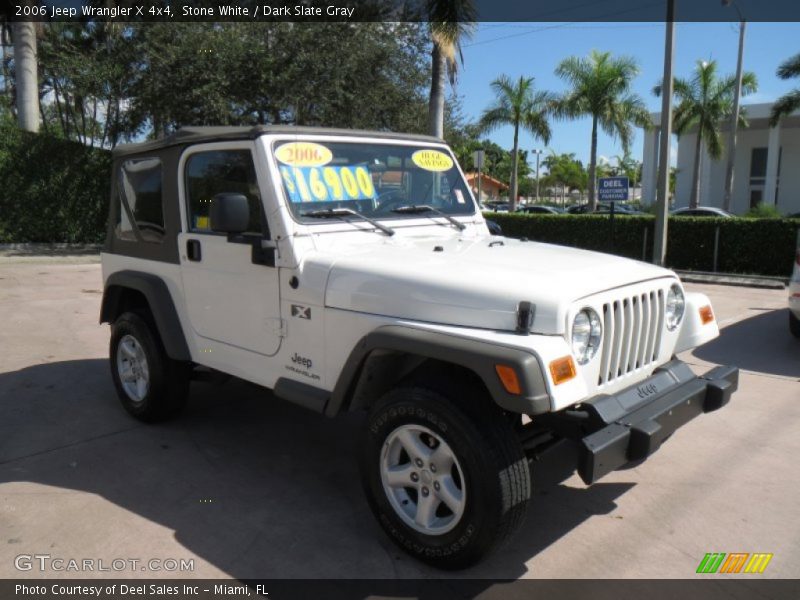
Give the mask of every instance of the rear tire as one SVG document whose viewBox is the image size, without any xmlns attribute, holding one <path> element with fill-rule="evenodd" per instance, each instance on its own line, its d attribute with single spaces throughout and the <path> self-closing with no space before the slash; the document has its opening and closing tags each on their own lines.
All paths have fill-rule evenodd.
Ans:
<svg viewBox="0 0 800 600">
<path fill-rule="evenodd" d="M 414 385 L 389 391 L 370 411 L 361 446 L 360 467 L 368 502 L 382 528 L 395 543 L 417 559 L 442 569 L 461 569 L 475 564 L 509 537 L 522 524 L 531 490 L 530 473 L 526 457 L 509 421 L 492 401 L 481 398 L 470 401 L 469 397 L 450 398 L 427 387 Z"/>
<path fill-rule="evenodd" d="M 112 327 L 109 356 L 113 381 L 122 404 L 126 411 L 139 420 L 152 423 L 169 419 L 177 415 L 184 408 L 188 395 L 191 370 L 189 363 L 173 360 L 169 358 L 155 329 L 147 320 L 137 313 L 126 312 L 116 319 Z"/>
<path fill-rule="evenodd" d="M 795 338 L 800 338 L 800 319 L 797 317 L 790 311 L 789 314 L 789 325 L 790 331 Z"/>
</svg>

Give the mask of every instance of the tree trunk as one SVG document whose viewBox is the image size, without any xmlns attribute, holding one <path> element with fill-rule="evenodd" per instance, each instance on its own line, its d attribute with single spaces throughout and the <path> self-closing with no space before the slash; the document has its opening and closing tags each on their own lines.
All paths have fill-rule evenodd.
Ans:
<svg viewBox="0 0 800 600">
<path fill-rule="evenodd" d="M 429 134 L 435 137 L 443 139 L 444 117 L 445 85 L 445 59 L 438 44 L 434 42 L 432 53 L 432 72 L 430 93 L 429 100 Z"/>
<path fill-rule="evenodd" d="M 592 213 L 596 210 L 595 186 L 597 145 L 597 117 L 593 115 L 592 124 L 590 156 L 590 162 L 588 176 L 588 196 L 589 212 Z"/>
<path fill-rule="evenodd" d="M 38 70 L 35 23 L 31 22 L 17 22 L 13 23 L 14 31 L 14 54 L 17 95 L 17 106 L 19 127 L 25 131 L 37 132 L 39 128 Z"/>
<path fill-rule="evenodd" d="M 2 24 L 0 27 L 0 46 L 2 50 L 2 54 L 0 57 L 2 66 L 3 88 L 3 93 L 6 97 L 10 106 L 11 103 L 11 87 L 9 84 L 9 71 L 7 61 L 7 49 L 6 49 L 10 42 L 7 36 L 8 31 L 7 28 L 8 24 Z"/>
<path fill-rule="evenodd" d="M 57 83 L 54 77 L 53 82 L 53 90 L 56 109 L 57 113 L 64 137 L 67 138 L 67 126 L 64 114 L 62 110 L 60 96 Z"/>
<path fill-rule="evenodd" d="M 702 143 L 702 137 L 698 129 L 695 150 L 693 171 L 692 188 L 689 207 L 695 209 L 699 203 L 700 181 L 700 171 Z"/>
<path fill-rule="evenodd" d="M 510 212 L 514 213 L 517 207 L 518 191 L 518 144 L 519 122 L 515 123 L 514 132 L 512 156 L 512 165 L 510 187 Z"/>
<path fill-rule="evenodd" d="M 44 108 L 40 102 L 39 104 L 39 108 L 41 120 L 42 127 L 44 131 L 45 134 L 49 134 L 49 126 L 44 112 Z"/>
<path fill-rule="evenodd" d="M 90 143 L 91 147 L 95 147 L 95 143 L 96 133 L 95 128 L 97 121 L 97 116 L 98 100 L 96 96 L 93 99 L 93 111 L 92 120 L 90 124 L 91 132 Z"/>
<path fill-rule="evenodd" d="M 105 147 L 106 141 L 108 139 L 110 124 L 113 118 L 112 105 L 112 99 L 113 98 L 109 97 L 106 104 L 106 112 L 100 142 L 100 146 L 101 148 Z"/>
</svg>

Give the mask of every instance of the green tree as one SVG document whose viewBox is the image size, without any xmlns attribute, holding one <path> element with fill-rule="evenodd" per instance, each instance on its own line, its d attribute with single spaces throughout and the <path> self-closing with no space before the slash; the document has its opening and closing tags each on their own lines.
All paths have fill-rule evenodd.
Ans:
<svg viewBox="0 0 800 600">
<path fill-rule="evenodd" d="M 717 161 L 722 155 L 723 145 L 720 124 L 730 117 L 733 111 L 734 97 L 736 83 L 735 76 L 717 77 L 717 61 L 698 61 L 693 75 L 690 79 L 674 78 L 674 92 L 677 102 L 673 115 L 673 130 L 679 136 L 691 131 L 696 133 L 692 186 L 689 206 L 693 208 L 698 206 L 700 185 L 701 153 L 704 141 L 708 156 Z M 757 77 L 751 72 L 744 72 L 742 79 L 742 95 L 757 91 Z M 743 111 L 739 122 L 740 126 L 747 127 L 747 122 Z M 661 96 L 661 85 L 654 89 L 655 94 Z"/>
<path fill-rule="evenodd" d="M 301 27 L 285 22 L 263 23 L 230 22 L 222 23 L 78 23 L 56 22 L 47 24 L 40 42 L 40 96 L 53 99 L 42 106 L 44 128 L 50 132 L 89 145 L 108 147 L 143 134 L 157 138 L 186 125 L 227 125 L 290 124 L 426 132 L 429 43 L 428 25 L 416 22 L 308 23 Z M 337 60 L 321 56 L 320 48 L 336 48 Z"/>
<path fill-rule="evenodd" d="M 615 175 L 616 170 L 614 166 L 605 158 L 601 158 L 595 168 L 595 180 L 602 178 L 610 177 Z"/>
<path fill-rule="evenodd" d="M 291 23 L 48 23 L 41 45 L 41 95 L 54 100 L 43 107 L 45 125 L 52 132 L 89 145 L 113 146 L 120 141 L 140 136 L 160 137 L 184 125 L 242 125 L 279 123 L 426 132 L 426 94 L 429 42 L 427 25 L 416 23 L 309 23 L 300 28 Z M 335 47 L 341 56 L 336 60 L 321 59 L 319 47 Z"/>
<path fill-rule="evenodd" d="M 542 184 L 548 187 L 560 187 L 562 194 L 562 200 L 565 200 L 568 193 L 573 190 L 578 190 L 582 192 L 586 189 L 586 185 L 588 180 L 588 175 L 581 161 L 575 158 L 575 153 L 563 154 L 558 154 L 552 152 L 543 159 L 542 163 L 547 170 L 547 175 L 542 177 Z"/>
<path fill-rule="evenodd" d="M 6 109 L 12 105 L 12 87 L 10 73 L 10 66 L 11 60 L 9 50 L 12 44 L 12 27 L 10 22 L 4 17 L 0 17 L 0 72 L 2 75 L 3 86 L 1 91 Z"/>
<path fill-rule="evenodd" d="M 534 78 L 521 77 L 515 82 L 503 74 L 493 81 L 491 85 L 496 97 L 495 103 L 484 111 L 479 122 L 481 130 L 487 132 L 507 124 L 513 127 L 512 167 L 510 177 L 510 199 L 512 212 L 516 208 L 518 189 L 517 181 L 519 165 L 519 132 L 521 127 L 537 138 L 541 139 L 545 144 L 549 143 L 551 131 L 548 119 L 554 99 L 550 93 L 534 89 Z"/>
<path fill-rule="evenodd" d="M 454 93 L 448 99 L 445 105 L 444 138 L 453 151 L 460 165 L 465 172 L 475 171 L 472 154 L 483 146 L 479 138 L 480 131 L 476 123 L 469 122 L 465 116 L 461 97 Z"/>
<path fill-rule="evenodd" d="M 632 194 L 635 194 L 636 183 L 640 180 L 640 176 L 642 167 L 642 163 L 633 158 L 629 152 L 622 155 L 618 155 L 614 157 L 616 164 L 612 169 L 613 175 L 618 176 L 623 176 L 628 178 L 632 189 Z M 633 201 L 635 198 L 631 198 Z"/>
<path fill-rule="evenodd" d="M 431 53 L 431 81 L 429 97 L 428 122 L 428 133 L 438 138 L 444 138 L 445 74 L 449 79 L 451 86 L 456 84 L 459 60 L 463 65 L 463 57 L 461 46 L 463 40 L 470 37 L 474 31 L 477 14 L 473 0 L 426 0 L 428 22 L 430 23 Z"/>
<path fill-rule="evenodd" d="M 640 71 L 634 58 L 625 56 L 615 58 L 608 52 L 592 51 L 587 58 L 570 57 L 562 61 L 554 72 L 572 87 L 557 103 L 557 115 L 567 118 L 591 117 L 591 147 L 588 177 L 589 203 L 592 211 L 596 207 L 595 187 L 597 160 L 597 144 L 598 126 L 606 133 L 619 139 L 626 153 L 629 149 L 633 136 L 633 125 L 644 127 L 649 126 L 649 116 L 642 99 L 631 91 L 633 81 Z"/>
<path fill-rule="evenodd" d="M 122 139 L 130 139 L 136 132 L 127 121 L 128 115 L 126 104 L 131 97 L 134 74 L 138 65 L 133 29 L 120 23 L 100 22 L 87 24 L 63 22 L 52 22 L 46 28 L 40 42 L 40 95 L 53 99 L 42 110 L 44 130 L 92 146 L 114 146 Z"/>
<path fill-rule="evenodd" d="M 800 109 L 800 88 L 795 88 L 779 98 L 773 105 L 770 120 L 770 127 L 776 126 L 782 117 Z M 779 78 L 786 80 L 800 77 L 800 53 L 783 62 L 776 71 Z"/>
</svg>

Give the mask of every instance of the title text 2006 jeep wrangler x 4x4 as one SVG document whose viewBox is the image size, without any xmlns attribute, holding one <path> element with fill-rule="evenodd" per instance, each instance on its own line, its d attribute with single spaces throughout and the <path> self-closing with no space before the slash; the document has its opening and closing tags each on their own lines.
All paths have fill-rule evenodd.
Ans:
<svg viewBox="0 0 800 600">
<path fill-rule="evenodd" d="M 477 561 L 519 525 L 532 489 L 528 459 L 559 439 L 573 440 L 581 448 L 576 469 L 587 484 L 632 461 L 647 458 L 671 433 L 694 417 L 726 405 L 739 380 L 736 367 L 718 367 L 698 378 L 674 355 L 719 335 L 707 297 L 686 293 L 672 271 L 613 256 L 491 235 L 450 149 L 439 140 L 423 136 L 287 127 L 182 129 L 164 140 L 116 148 L 108 236 L 102 261 L 105 284 L 101 321 L 111 323 L 110 365 L 123 406 L 136 417 L 151 422 L 172 416 L 184 406 L 193 369 L 201 365 L 271 388 L 277 396 L 332 417 L 347 410 L 369 412 L 359 450 L 364 487 L 371 507 L 388 536 L 414 556 L 443 568 L 461 568 Z"/>
</svg>

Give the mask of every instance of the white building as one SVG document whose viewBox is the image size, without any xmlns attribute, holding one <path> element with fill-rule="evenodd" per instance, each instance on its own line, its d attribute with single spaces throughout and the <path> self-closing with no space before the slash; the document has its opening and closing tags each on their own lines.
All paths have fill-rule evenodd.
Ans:
<svg viewBox="0 0 800 600">
<path fill-rule="evenodd" d="M 734 171 L 734 182 L 732 194 L 731 212 L 741 215 L 760 202 L 775 204 L 782 214 L 800 213 L 800 110 L 782 119 L 778 127 L 770 128 L 768 122 L 772 104 L 766 103 L 743 106 L 749 126 L 738 130 Z M 729 123 L 721 125 L 724 148 L 720 161 L 711 161 L 703 145 L 701 154 L 699 205 L 723 207 L 729 133 Z M 676 183 L 673 196 L 674 208 L 688 206 L 691 193 L 696 141 L 696 133 L 691 131 L 678 137 Z M 660 138 L 660 113 L 652 113 L 654 127 L 645 132 L 642 180 L 642 198 L 645 203 L 653 203 L 656 197 L 657 168 Z"/>
</svg>

